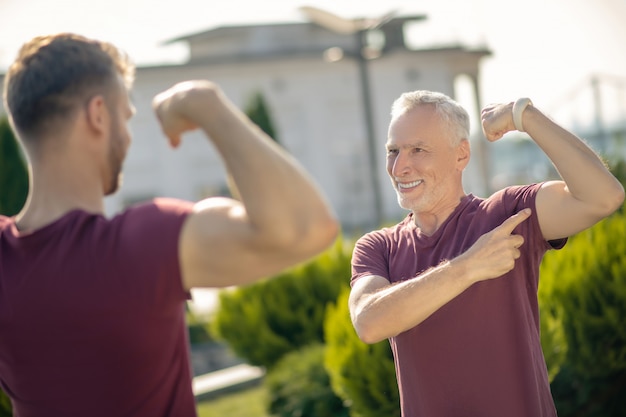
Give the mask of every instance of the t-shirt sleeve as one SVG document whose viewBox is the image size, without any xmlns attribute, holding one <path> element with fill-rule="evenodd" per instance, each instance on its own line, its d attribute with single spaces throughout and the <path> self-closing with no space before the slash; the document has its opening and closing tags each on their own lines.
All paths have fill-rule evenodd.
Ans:
<svg viewBox="0 0 626 417">
<path fill-rule="evenodd" d="M 389 281 L 388 254 L 387 245 L 383 236 L 378 232 L 370 232 L 359 239 L 356 243 L 353 252 L 351 262 L 352 274 L 350 283 L 352 285 L 359 279 L 365 276 L 370 276 L 374 275 L 383 277 Z"/>
<path fill-rule="evenodd" d="M 560 249 L 564 247 L 568 238 L 559 239 L 550 241 L 546 241 L 543 237 L 538 220 L 536 208 L 536 200 L 537 194 L 543 184 L 542 182 L 528 185 L 507 187 L 501 191 L 505 210 L 509 216 L 514 214 L 526 208 L 532 209 L 532 216 L 524 222 L 518 227 L 526 238 L 530 238 L 532 243 L 537 247 L 544 251 L 552 249 Z"/>
<path fill-rule="evenodd" d="M 130 281 L 134 283 L 134 290 L 151 304 L 161 306 L 165 303 L 190 299 L 190 294 L 183 287 L 179 258 L 179 243 L 180 233 L 185 220 L 193 208 L 193 203 L 172 199 L 156 199 L 151 202 L 131 207 L 119 216 L 118 232 L 122 238 L 116 240 L 123 246 L 118 253 L 119 257 L 123 259 L 124 273 L 131 275 Z"/>
</svg>

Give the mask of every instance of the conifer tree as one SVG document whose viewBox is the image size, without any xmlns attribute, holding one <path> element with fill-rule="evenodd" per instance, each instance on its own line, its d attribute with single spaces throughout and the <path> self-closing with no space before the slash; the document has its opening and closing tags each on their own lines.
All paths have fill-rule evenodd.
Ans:
<svg viewBox="0 0 626 417">
<path fill-rule="evenodd" d="M 264 132 L 278 143 L 276 132 L 267 104 L 261 92 L 257 91 L 251 95 L 247 104 L 244 109 L 244 112 L 248 117 L 252 121 L 261 128 Z"/>
<path fill-rule="evenodd" d="M 19 212 L 25 202 L 28 191 L 28 172 L 24 157 L 20 147 L 12 131 L 9 122 L 5 116 L 0 119 L 0 214 L 10 216 Z"/>
</svg>

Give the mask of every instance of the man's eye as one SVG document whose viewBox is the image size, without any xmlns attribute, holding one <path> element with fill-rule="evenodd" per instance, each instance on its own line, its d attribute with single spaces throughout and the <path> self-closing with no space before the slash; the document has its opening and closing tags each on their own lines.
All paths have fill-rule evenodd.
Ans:
<svg viewBox="0 0 626 417">
<path fill-rule="evenodd" d="M 398 153 L 398 150 L 396 149 L 388 149 L 387 152 L 388 155 L 393 155 Z"/>
</svg>

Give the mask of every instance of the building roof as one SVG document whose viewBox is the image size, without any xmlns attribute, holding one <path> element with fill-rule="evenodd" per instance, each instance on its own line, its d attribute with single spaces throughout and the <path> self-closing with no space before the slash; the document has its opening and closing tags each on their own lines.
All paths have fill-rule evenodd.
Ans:
<svg viewBox="0 0 626 417">
<path fill-rule="evenodd" d="M 189 48 L 189 64 L 198 64 L 246 62 L 282 58 L 296 58 L 315 55 L 319 56 L 331 48 L 338 48 L 347 56 L 354 56 L 368 40 L 364 40 L 364 35 L 370 30 L 366 29 L 351 33 L 339 33 L 314 22 L 283 23 L 223 26 L 174 38 L 165 42 L 167 44 L 186 42 Z M 418 50 L 410 50 L 405 42 L 404 27 L 406 23 L 426 20 L 426 15 L 412 15 L 408 16 L 389 17 L 374 27 L 383 41 L 378 47 L 381 53 L 393 51 L 409 51 L 417 53 L 432 52 L 449 52 L 477 54 L 483 56 L 492 54 L 487 48 L 468 48 L 460 43 L 432 48 L 422 48 Z"/>
</svg>

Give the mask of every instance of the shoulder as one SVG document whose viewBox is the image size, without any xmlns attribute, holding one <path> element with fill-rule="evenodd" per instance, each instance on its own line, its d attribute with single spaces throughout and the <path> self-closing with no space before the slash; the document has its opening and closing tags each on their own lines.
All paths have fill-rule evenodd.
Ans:
<svg viewBox="0 0 626 417">
<path fill-rule="evenodd" d="M 509 204 L 512 202 L 519 202 L 528 204 L 533 203 L 538 192 L 544 183 L 534 183 L 526 185 L 518 185 L 506 187 L 496 192 L 486 200 L 490 204 Z"/>
<path fill-rule="evenodd" d="M 489 197 L 481 201 L 480 206 L 480 210 L 493 217 L 497 217 L 502 221 L 512 215 L 526 208 L 529 208 L 535 211 L 536 196 L 544 183 L 534 183 L 526 185 L 518 185 L 506 187 L 496 192 Z"/>
<path fill-rule="evenodd" d="M 401 236 L 409 232 L 412 226 L 412 215 L 409 214 L 400 222 L 392 226 L 386 227 L 369 232 L 360 237 L 357 241 L 356 246 L 368 247 L 379 246 L 377 247 L 384 246 L 391 244 L 401 238 Z"/>
<path fill-rule="evenodd" d="M 133 225 L 138 226 L 142 225 L 157 226 L 166 226 L 168 222 L 182 222 L 193 211 L 193 203 L 182 200 L 167 198 L 158 198 L 153 200 L 137 204 L 129 207 L 112 218 L 110 222 L 123 224 L 126 226 Z"/>
<path fill-rule="evenodd" d="M 146 215 L 165 216 L 188 215 L 193 209 L 194 203 L 182 200 L 170 198 L 157 198 L 152 200 L 134 205 L 129 207 L 120 214 L 123 216 L 142 216 Z"/>
<path fill-rule="evenodd" d="M 177 243 L 179 234 L 186 219 L 193 209 L 193 203 L 181 200 L 160 198 L 134 205 L 111 218 L 108 222 L 108 230 L 118 237 L 127 242 L 148 242 L 152 245 L 168 240 Z"/>
</svg>

